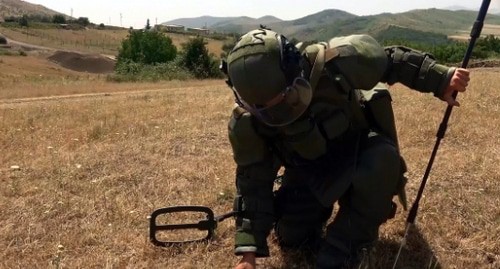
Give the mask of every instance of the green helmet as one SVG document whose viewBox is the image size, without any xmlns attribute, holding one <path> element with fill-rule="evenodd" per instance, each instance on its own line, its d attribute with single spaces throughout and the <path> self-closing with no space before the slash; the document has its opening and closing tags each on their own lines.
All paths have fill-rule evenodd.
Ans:
<svg viewBox="0 0 500 269">
<path fill-rule="evenodd" d="M 293 44 L 289 43 L 285 37 L 267 29 L 257 29 L 249 32 L 241 37 L 227 58 L 227 74 L 229 78 L 229 84 L 232 88 L 236 98 L 236 102 L 263 122 L 271 126 L 282 126 L 291 123 L 303 114 L 311 101 L 312 95 L 312 90 L 308 81 L 301 76 L 300 59 L 300 54 Z"/>
</svg>

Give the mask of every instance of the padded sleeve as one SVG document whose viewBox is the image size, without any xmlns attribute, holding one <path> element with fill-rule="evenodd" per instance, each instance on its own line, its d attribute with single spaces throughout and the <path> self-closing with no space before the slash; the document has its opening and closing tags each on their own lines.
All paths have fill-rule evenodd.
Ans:
<svg viewBox="0 0 500 269">
<path fill-rule="evenodd" d="M 274 162 L 262 162 L 246 166 L 242 166 L 238 165 L 236 173 L 236 183 L 238 195 L 235 200 L 234 210 L 239 212 L 236 217 L 235 254 L 240 255 L 246 252 L 255 252 L 257 257 L 265 257 L 269 256 L 269 251 L 267 243 L 267 238 L 273 226 L 274 220 L 274 200 L 273 187 L 278 168 Z"/>
<path fill-rule="evenodd" d="M 393 84 L 399 82 L 413 89 L 423 92 L 432 92 L 436 97 L 441 97 L 455 70 L 455 68 L 451 68 L 443 65 L 437 64 L 435 59 L 432 55 L 401 46 L 393 46 L 385 48 L 389 63 L 387 71 L 382 80 L 382 81 L 392 85 Z"/>
<path fill-rule="evenodd" d="M 266 138 L 258 133 L 254 124 L 252 115 L 240 107 L 235 107 L 229 125 L 229 138 L 232 146 L 234 158 L 237 165 L 236 174 L 236 179 L 237 195 L 234 205 L 234 210 L 238 212 L 235 221 L 236 226 L 235 241 L 235 254 L 240 255 L 246 252 L 255 252 L 257 257 L 265 257 L 269 256 L 269 251 L 267 243 L 267 239 L 274 222 L 274 200 L 273 187 L 277 172 L 281 164 L 277 157 L 272 153 L 270 145 Z"/>
<path fill-rule="evenodd" d="M 248 112 L 242 108 L 238 107 L 235 107 L 232 114 L 228 127 L 228 133 L 230 142 L 232 147 L 234 160 L 239 165 L 248 165 L 262 161 L 269 155 L 271 154 L 269 147 L 264 137 L 258 134 L 253 123 L 253 116 Z"/>
</svg>

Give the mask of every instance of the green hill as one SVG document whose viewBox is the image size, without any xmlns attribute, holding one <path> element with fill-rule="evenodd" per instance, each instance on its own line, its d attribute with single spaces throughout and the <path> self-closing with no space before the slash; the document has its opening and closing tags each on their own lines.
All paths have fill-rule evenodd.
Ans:
<svg viewBox="0 0 500 269">
<path fill-rule="evenodd" d="M 423 33 L 430 33 L 446 35 L 451 35 L 470 31 L 470 29 L 477 16 L 477 12 L 464 10 L 454 11 L 435 9 L 427 9 L 425 10 L 415 10 L 397 14 L 385 13 L 377 15 L 367 16 L 363 16 L 341 20 L 324 26 L 311 36 L 311 32 L 297 32 L 293 34 L 299 39 L 302 37 L 308 37 L 314 39 L 323 40 L 334 36 L 365 33 L 369 33 L 375 36 L 379 35 L 379 31 L 387 31 L 392 25 L 404 29 L 411 29 Z M 486 23 L 500 25 L 500 16 L 488 14 Z M 393 27 L 391 31 L 397 29 Z"/>
<path fill-rule="evenodd" d="M 450 41 L 446 35 L 438 33 L 426 32 L 421 31 L 395 25 L 390 25 L 383 29 L 379 30 L 373 36 L 378 40 L 383 43 L 387 41 L 393 41 L 404 40 L 412 42 L 420 43 L 424 43 L 430 45 L 439 45 L 446 44 Z"/>
<path fill-rule="evenodd" d="M 215 22 L 206 24 L 210 30 L 220 32 L 243 33 L 256 28 L 263 24 L 272 29 L 299 40 L 325 40 L 334 36 L 365 33 L 384 39 L 394 36 L 408 36 L 415 40 L 429 40 L 440 43 L 447 36 L 468 33 L 477 15 L 477 11 L 465 10 L 424 9 L 395 14 L 389 13 L 367 16 L 358 16 L 339 10 L 329 9 L 294 20 L 283 21 L 276 18 L 276 21 L 261 18 L 257 19 L 246 17 L 220 18 Z M 500 15 L 488 14 L 486 23 L 500 25 Z M 174 21 L 189 26 L 192 22 L 205 18 L 200 16 L 199 18 L 185 19 Z"/>
</svg>

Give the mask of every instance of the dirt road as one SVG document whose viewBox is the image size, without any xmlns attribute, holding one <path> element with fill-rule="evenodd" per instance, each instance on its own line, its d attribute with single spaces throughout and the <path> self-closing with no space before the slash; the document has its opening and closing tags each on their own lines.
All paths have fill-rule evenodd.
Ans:
<svg viewBox="0 0 500 269">
<path fill-rule="evenodd" d="M 9 38 L 2 33 L 0 33 L 0 36 L 4 36 L 5 37 L 7 41 L 7 45 L 14 49 L 18 49 L 20 48 L 26 51 L 33 51 L 35 50 L 48 52 L 52 52 L 56 51 L 55 49 L 47 47 L 30 44 L 13 40 Z"/>
</svg>

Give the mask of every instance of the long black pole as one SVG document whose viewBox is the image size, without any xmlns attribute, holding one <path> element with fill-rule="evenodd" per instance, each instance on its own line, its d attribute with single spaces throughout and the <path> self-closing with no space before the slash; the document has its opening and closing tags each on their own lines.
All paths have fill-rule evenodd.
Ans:
<svg viewBox="0 0 500 269">
<path fill-rule="evenodd" d="M 419 189 L 415 200 L 409 212 L 407 219 L 407 225 L 403 241 L 397 255 L 393 268 L 395 268 L 397 262 L 401 251 L 401 248 L 404 243 L 411 225 L 414 224 L 419 208 L 419 203 L 421 199 L 436 156 L 442 139 L 444 138 L 447 128 L 449 119 L 453 109 L 453 105 L 448 105 L 443 118 L 436 135 L 437 139 L 430 158 L 425 172 Z M 484 22 L 491 0 L 483 0 L 483 1 L 476 20 L 472 28 L 470 35 L 471 38 L 466 52 L 463 59 L 461 67 L 466 69 L 477 39 L 479 38 L 484 24 Z M 452 96 L 454 100 L 456 99 L 458 92 L 454 92 Z"/>
<path fill-rule="evenodd" d="M 453 109 L 453 105 L 448 105 L 443 118 L 436 135 L 437 139 L 420 186 L 416 199 L 411 208 L 409 214 L 407 218 L 407 223 L 414 223 L 417 215 L 419 204 L 421 198 L 436 156 L 441 141 L 444 137 L 447 129 L 449 119 Z M 471 37 L 467 50 L 463 59 L 461 67 L 466 68 L 468 64 L 470 58 L 477 39 L 479 38 L 484 24 L 485 17 L 487 13 L 491 0 L 484 0 L 483 2 L 477 18 L 471 31 L 470 37 Z M 453 92 L 453 99 L 456 99 L 458 92 Z"/>
</svg>

